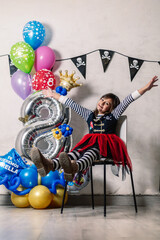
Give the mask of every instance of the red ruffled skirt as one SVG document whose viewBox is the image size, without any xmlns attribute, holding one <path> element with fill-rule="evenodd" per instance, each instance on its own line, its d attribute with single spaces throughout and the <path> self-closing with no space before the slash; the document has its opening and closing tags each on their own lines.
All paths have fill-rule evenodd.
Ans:
<svg viewBox="0 0 160 240">
<path fill-rule="evenodd" d="M 70 151 L 76 150 L 81 153 L 87 149 L 93 148 L 94 147 L 98 147 L 98 148 L 100 151 L 100 155 L 104 157 L 111 157 L 116 165 L 122 164 L 120 165 L 124 166 L 127 165 L 132 171 L 132 165 L 131 160 L 128 154 L 127 149 L 125 144 L 117 135 L 113 134 L 87 134 L 81 139 L 79 143 L 75 144 L 77 145 Z"/>
</svg>

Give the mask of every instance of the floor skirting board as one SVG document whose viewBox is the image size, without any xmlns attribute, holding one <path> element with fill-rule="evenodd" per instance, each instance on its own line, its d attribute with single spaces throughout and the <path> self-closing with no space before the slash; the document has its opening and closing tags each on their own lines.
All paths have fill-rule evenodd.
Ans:
<svg viewBox="0 0 160 240">
<path fill-rule="evenodd" d="M 133 201 L 133 196 L 131 195 L 107 195 L 106 198 L 106 204 L 108 205 L 112 205 L 123 206 L 127 205 L 129 206 L 134 204 Z M 66 206 L 66 207 L 69 206 L 90 206 L 91 204 L 91 195 L 70 195 L 68 196 L 68 200 Z M 160 202 L 160 195 L 136 195 L 137 205 L 142 206 L 150 206 L 153 204 L 153 200 L 154 200 L 154 204 L 159 204 Z M 11 199 L 11 195 L 9 194 L 1 194 L 0 197 L 0 206 L 5 205 L 3 206 L 12 205 Z M 103 195 L 95 195 L 95 205 L 99 206 L 103 205 Z"/>
</svg>

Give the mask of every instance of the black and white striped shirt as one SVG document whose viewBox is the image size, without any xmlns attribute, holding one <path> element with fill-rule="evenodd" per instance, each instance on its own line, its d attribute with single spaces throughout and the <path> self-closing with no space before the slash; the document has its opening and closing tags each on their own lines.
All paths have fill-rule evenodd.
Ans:
<svg viewBox="0 0 160 240">
<path fill-rule="evenodd" d="M 87 121 L 91 113 L 93 113 L 94 112 L 88 109 L 83 107 L 70 98 L 69 98 L 62 96 L 61 96 L 59 100 L 62 104 L 63 103 L 68 106 L 72 109 L 78 114 L 86 121 Z M 128 95 L 115 109 L 111 112 L 115 119 L 118 120 L 119 118 L 130 104 L 131 103 L 135 100 L 141 96 L 137 90 L 131 94 Z"/>
</svg>

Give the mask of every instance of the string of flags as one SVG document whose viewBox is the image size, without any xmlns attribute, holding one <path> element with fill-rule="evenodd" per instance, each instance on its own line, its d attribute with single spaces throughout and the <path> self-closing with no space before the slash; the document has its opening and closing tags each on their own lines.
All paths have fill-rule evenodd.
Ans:
<svg viewBox="0 0 160 240">
<path fill-rule="evenodd" d="M 135 76 L 138 72 L 142 66 L 143 62 L 156 62 L 160 65 L 160 61 L 152 61 L 146 60 L 130 57 L 121 53 L 115 51 L 104 49 L 98 49 L 80 56 L 72 57 L 73 58 L 59 59 L 55 61 L 60 61 L 71 60 L 80 72 L 85 79 L 86 77 L 86 73 L 87 59 L 87 55 L 97 51 L 99 51 L 100 56 L 104 72 L 106 72 L 107 69 L 115 54 L 116 53 L 128 58 L 128 63 L 131 81 L 133 80 Z M 17 69 L 11 61 L 10 57 L 11 56 L 7 54 L 5 55 L 1 55 L 0 57 L 8 55 L 9 66 L 10 70 L 10 76 L 12 76 L 15 71 L 16 73 Z"/>
</svg>

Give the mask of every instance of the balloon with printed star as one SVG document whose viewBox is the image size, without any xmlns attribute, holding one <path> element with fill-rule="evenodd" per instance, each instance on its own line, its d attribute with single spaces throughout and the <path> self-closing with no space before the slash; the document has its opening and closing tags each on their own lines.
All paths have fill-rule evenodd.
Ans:
<svg viewBox="0 0 160 240">
<path fill-rule="evenodd" d="M 45 29 L 43 25 L 38 21 L 29 21 L 29 22 L 25 24 L 23 31 L 23 35 L 24 41 L 30 45 L 34 50 L 38 48 L 43 42 L 45 37 Z"/>
<path fill-rule="evenodd" d="M 32 69 L 34 63 L 35 55 L 33 48 L 28 44 L 24 42 L 18 42 L 12 46 L 10 52 L 10 56 L 11 60 L 16 67 L 22 71 L 26 73 L 30 73 Z"/>
<path fill-rule="evenodd" d="M 37 91 L 39 90 L 43 90 L 48 88 L 48 87 L 52 89 L 52 90 L 55 89 L 56 84 L 56 80 L 54 75 L 51 71 L 46 69 L 42 69 L 35 73 L 32 79 L 32 88 Z"/>
</svg>

